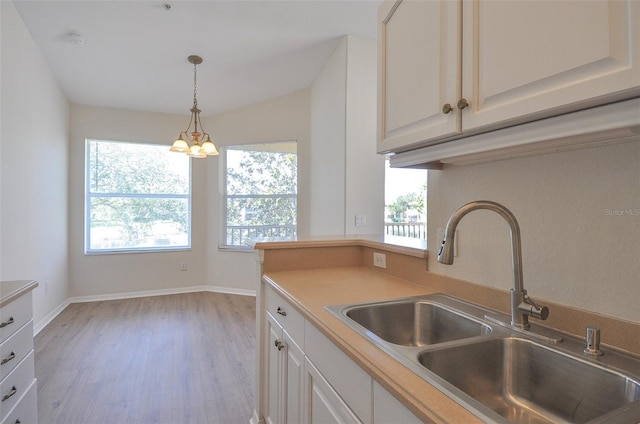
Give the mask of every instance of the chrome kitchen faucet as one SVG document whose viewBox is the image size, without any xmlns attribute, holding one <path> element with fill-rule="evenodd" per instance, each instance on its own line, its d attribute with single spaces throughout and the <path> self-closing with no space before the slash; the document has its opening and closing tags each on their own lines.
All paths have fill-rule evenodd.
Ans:
<svg viewBox="0 0 640 424">
<path fill-rule="evenodd" d="M 480 209 L 490 210 L 497 213 L 505 219 L 510 226 L 512 255 L 513 287 L 510 291 L 511 297 L 511 325 L 524 329 L 529 327 L 528 317 L 532 316 L 544 320 L 548 317 L 549 311 L 546 306 L 539 306 L 528 296 L 523 284 L 521 241 L 519 225 L 515 217 L 509 209 L 495 202 L 482 200 L 468 203 L 459 208 L 449 219 L 445 231 L 445 235 L 439 250 L 437 259 L 441 264 L 452 265 L 454 260 L 454 237 L 456 229 L 461 219 L 469 212 Z"/>
</svg>

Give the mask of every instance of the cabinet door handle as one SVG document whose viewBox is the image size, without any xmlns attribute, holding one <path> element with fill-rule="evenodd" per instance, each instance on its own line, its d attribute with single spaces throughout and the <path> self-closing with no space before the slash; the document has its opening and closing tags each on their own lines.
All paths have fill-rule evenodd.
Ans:
<svg viewBox="0 0 640 424">
<path fill-rule="evenodd" d="M 275 346 L 279 351 L 283 349 L 285 344 L 278 340 L 276 340 L 274 344 Z"/>
<path fill-rule="evenodd" d="M 286 311 L 285 311 L 280 307 L 278 307 L 276 311 L 279 314 L 283 316 L 287 316 Z"/>
<path fill-rule="evenodd" d="M 6 401 L 7 400 L 17 393 L 17 390 L 15 386 L 13 386 L 10 392 L 2 398 L 2 402 Z"/>
<path fill-rule="evenodd" d="M 14 351 L 12 351 L 9 355 L 9 356 L 4 359 L 0 362 L 0 365 L 3 365 L 15 358 L 16 355 Z"/>
<path fill-rule="evenodd" d="M 461 98 L 457 103 L 457 108 L 460 110 L 462 110 L 469 106 L 469 105 L 468 101 L 464 98 Z"/>
<path fill-rule="evenodd" d="M 0 328 L 3 328 L 13 323 L 15 318 L 11 317 L 6 322 L 0 323 Z"/>
<path fill-rule="evenodd" d="M 442 107 L 442 113 L 445 114 L 449 114 L 452 110 L 453 112 L 453 108 L 450 103 L 445 103 Z"/>
</svg>

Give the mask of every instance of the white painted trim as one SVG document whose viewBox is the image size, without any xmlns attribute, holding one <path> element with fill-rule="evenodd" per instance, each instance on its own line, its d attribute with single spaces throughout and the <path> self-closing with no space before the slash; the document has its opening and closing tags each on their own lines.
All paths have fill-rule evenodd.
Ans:
<svg viewBox="0 0 640 424">
<path fill-rule="evenodd" d="M 39 322 L 34 326 L 34 337 L 52 321 L 56 317 L 70 304 L 69 299 L 67 299 L 57 307 L 53 310 Z"/>
<path fill-rule="evenodd" d="M 391 167 L 403 167 L 438 162 L 454 164 L 474 163 L 523 156 L 539 154 L 575 148 L 586 147 L 628 139 L 637 138 L 640 133 L 640 98 L 633 99 L 545 119 L 450 141 L 390 156 Z"/>
<path fill-rule="evenodd" d="M 249 421 L 250 424 L 263 424 L 266 422 L 263 420 L 259 419 L 257 411 L 254 408 L 253 413 L 253 414 Z"/>
<path fill-rule="evenodd" d="M 201 286 L 194 286 L 188 287 L 141 291 L 116 293 L 88 296 L 70 297 L 51 312 L 34 327 L 34 337 L 43 329 L 58 315 L 69 305 L 73 303 L 82 303 L 100 301 L 115 300 L 177 294 L 200 292 L 209 292 L 248 296 L 256 296 L 256 291 L 209 285 L 203 285 Z"/>
</svg>

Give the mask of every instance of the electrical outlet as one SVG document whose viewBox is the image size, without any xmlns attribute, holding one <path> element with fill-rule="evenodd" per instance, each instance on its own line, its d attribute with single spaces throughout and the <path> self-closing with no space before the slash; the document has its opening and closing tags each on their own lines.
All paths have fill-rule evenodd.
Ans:
<svg viewBox="0 0 640 424">
<path fill-rule="evenodd" d="M 366 224 L 366 215 L 355 215 L 355 226 L 365 226 Z"/>
<path fill-rule="evenodd" d="M 436 250 L 436 251 L 441 248 L 440 247 L 444 238 L 445 233 L 445 229 L 439 228 L 437 230 L 437 240 L 438 244 Z M 458 230 L 456 230 L 454 234 L 454 257 L 458 257 Z"/>
<path fill-rule="evenodd" d="M 180 265 L 180 271 L 187 271 L 188 268 L 187 263 L 188 262 L 182 262 Z"/>
<path fill-rule="evenodd" d="M 382 253 L 373 252 L 373 264 L 375 267 L 386 268 L 386 255 Z"/>
</svg>

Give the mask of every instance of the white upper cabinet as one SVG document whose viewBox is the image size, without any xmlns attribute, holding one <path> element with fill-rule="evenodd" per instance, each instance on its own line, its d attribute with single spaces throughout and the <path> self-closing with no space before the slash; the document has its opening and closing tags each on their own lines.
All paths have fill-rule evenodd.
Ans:
<svg viewBox="0 0 640 424">
<path fill-rule="evenodd" d="M 379 23 L 378 64 L 379 68 L 378 109 L 378 152 L 391 151 L 418 143 L 428 139 L 445 137 L 459 133 L 461 129 L 460 115 L 451 111 L 443 114 L 443 108 L 447 103 L 452 107 L 459 95 L 459 35 L 460 29 L 458 3 L 454 1 L 391 1 L 382 3 L 378 11 Z"/>
<path fill-rule="evenodd" d="M 553 1 L 514 0 L 506 1 L 465 0 L 461 1 L 402 1 L 384 2 L 379 9 L 379 152 L 399 152 L 630 98 L 640 96 L 640 2 L 635 0 Z"/>
</svg>

